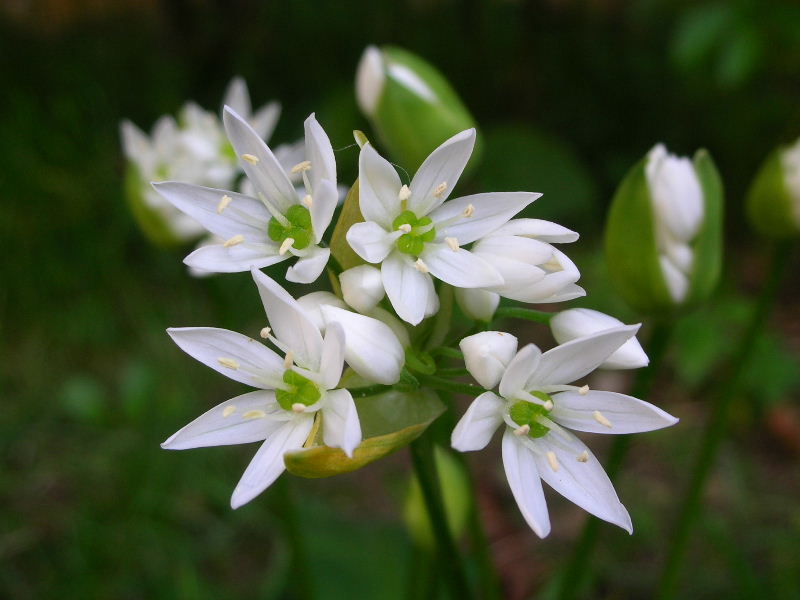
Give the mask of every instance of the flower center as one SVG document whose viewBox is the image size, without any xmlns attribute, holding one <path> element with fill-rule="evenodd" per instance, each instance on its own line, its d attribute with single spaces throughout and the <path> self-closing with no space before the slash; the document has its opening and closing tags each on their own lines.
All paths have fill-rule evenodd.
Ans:
<svg viewBox="0 0 800 600">
<path fill-rule="evenodd" d="M 418 217 L 410 210 L 404 210 L 392 223 L 393 230 L 399 230 L 405 233 L 397 240 L 396 244 L 399 251 L 411 255 L 417 256 L 422 253 L 425 243 L 434 241 L 436 235 L 436 231 L 430 218 L 426 216 Z"/>
<path fill-rule="evenodd" d="M 291 370 L 286 370 L 283 375 L 283 380 L 290 388 L 286 390 L 276 389 L 276 398 L 280 406 L 286 410 L 293 410 L 294 405 L 299 403 L 305 406 L 309 406 L 317 402 L 321 396 L 321 392 L 315 383 L 303 376 Z"/>
<path fill-rule="evenodd" d="M 538 438 L 542 437 L 548 433 L 550 428 L 539 421 L 540 417 L 545 417 L 549 412 L 547 407 L 524 400 L 515 402 L 509 409 L 509 415 L 511 420 L 522 428 L 523 427 L 527 428 L 526 434 L 532 438 Z M 530 394 L 551 406 L 552 404 L 552 399 L 548 394 L 539 391 L 535 391 Z"/>
<path fill-rule="evenodd" d="M 282 244 L 286 240 L 292 238 L 291 246 L 299 250 L 301 250 L 309 246 L 313 238 L 312 231 L 312 223 L 309 208 L 298 204 L 290 207 L 285 216 L 288 222 L 285 226 L 274 217 L 271 218 L 268 225 L 268 235 L 271 240 Z"/>
</svg>

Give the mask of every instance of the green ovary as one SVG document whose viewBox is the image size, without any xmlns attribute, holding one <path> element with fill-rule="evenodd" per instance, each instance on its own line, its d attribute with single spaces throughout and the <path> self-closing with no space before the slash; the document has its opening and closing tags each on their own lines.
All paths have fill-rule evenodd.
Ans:
<svg viewBox="0 0 800 600">
<path fill-rule="evenodd" d="M 397 230 L 402 226 L 407 225 L 411 227 L 411 231 L 402 235 L 397 241 L 397 247 L 399 251 L 407 254 L 417 256 L 422 253 L 425 243 L 432 242 L 436 236 L 436 232 L 429 217 L 425 216 L 418 218 L 412 211 L 404 210 L 392 223 L 393 230 Z"/>
<path fill-rule="evenodd" d="M 291 370 L 284 371 L 283 380 L 288 385 L 290 389 L 286 390 L 276 390 L 276 398 L 280 406 L 286 410 L 292 410 L 293 405 L 298 403 L 309 406 L 317 402 L 321 396 L 321 392 L 315 383 L 303 376 Z"/>
<path fill-rule="evenodd" d="M 289 225 L 284 225 L 274 217 L 270 219 L 268 226 L 268 234 L 271 240 L 280 243 L 291 237 L 294 241 L 292 245 L 296 249 L 301 250 L 307 247 L 311 244 L 313 238 L 311 217 L 308 208 L 298 204 L 289 208 L 285 215 Z"/>
<path fill-rule="evenodd" d="M 519 401 L 512 405 L 509 411 L 509 415 L 512 421 L 521 427 L 527 425 L 530 429 L 527 435 L 532 438 L 537 438 L 542 437 L 548 433 L 550 429 L 539 421 L 539 418 L 547 416 L 549 412 L 544 406 L 525 401 Z M 542 392 L 533 392 L 532 395 L 545 402 L 552 401 L 550 396 Z"/>
</svg>

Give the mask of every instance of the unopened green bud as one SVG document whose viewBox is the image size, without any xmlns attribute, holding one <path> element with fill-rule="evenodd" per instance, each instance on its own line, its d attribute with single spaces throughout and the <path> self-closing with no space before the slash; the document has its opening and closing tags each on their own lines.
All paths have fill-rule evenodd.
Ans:
<svg viewBox="0 0 800 600">
<path fill-rule="evenodd" d="M 772 238 L 785 238 L 800 235 L 800 139 L 791 146 L 782 146 L 774 150 L 764 162 L 751 186 L 747 199 L 747 216 L 752 226 L 762 235 Z"/>
<path fill-rule="evenodd" d="M 457 133 L 476 126 L 474 120 L 457 94 L 442 74 L 430 64 L 419 57 L 401 48 L 368 46 L 363 54 L 356 75 L 356 93 L 359 106 L 394 159 L 411 172 L 417 169 L 427 156 L 442 143 Z M 480 151 L 477 145 L 473 156 Z M 473 157 L 472 165 L 478 163 Z"/>
<path fill-rule="evenodd" d="M 723 194 L 721 180 L 710 156 L 705 150 L 699 150 L 692 159 L 670 155 L 664 146 L 659 144 L 641 161 L 630 170 L 618 189 L 612 202 L 605 233 L 605 252 L 611 278 L 621 296 L 636 310 L 649 315 L 666 313 L 701 302 L 709 296 L 718 282 L 721 267 Z"/>
</svg>

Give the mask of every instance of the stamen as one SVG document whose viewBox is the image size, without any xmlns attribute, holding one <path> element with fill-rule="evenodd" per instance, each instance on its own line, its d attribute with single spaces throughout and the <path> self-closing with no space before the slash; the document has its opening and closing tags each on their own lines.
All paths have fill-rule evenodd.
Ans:
<svg viewBox="0 0 800 600">
<path fill-rule="evenodd" d="M 288 237 L 282 243 L 279 249 L 279 255 L 285 255 L 289 250 L 295 242 L 294 238 Z"/>
<path fill-rule="evenodd" d="M 442 181 L 434 190 L 434 195 L 437 199 L 441 198 L 444 193 L 446 192 L 448 185 L 446 181 Z"/>
<path fill-rule="evenodd" d="M 293 412 L 297 413 L 301 413 L 305 412 L 305 410 L 306 406 L 304 404 L 300 403 L 294 403 L 291 408 Z"/>
<path fill-rule="evenodd" d="M 579 394 L 582 395 L 587 395 L 590 390 L 590 387 L 587 385 L 583 385 L 578 391 Z"/>
<path fill-rule="evenodd" d="M 475 211 L 475 209 L 474 205 L 470 204 L 465 208 L 465 209 L 462 214 L 463 217 L 467 218 L 472 217 Z"/>
<path fill-rule="evenodd" d="M 310 170 L 312 166 L 310 161 L 306 160 L 294 165 L 291 169 L 291 173 L 294 174 L 301 173 L 305 171 Z"/>
<path fill-rule="evenodd" d="M 240 365 L 234 358 L 220 357 L 219 356 L 218 361 L 221 365 L 234 370 L 238 370 L 240 367 Z"/>
<path fill-rule="evenodd" d="M 547 459 L 550 466 L 553 471 L 556 472 L 558 471 L 560 467 L 556 454 L 552 451 L 548 451 L 546 454 Z"/>
<path fill-rule="evenodd" d="M 525 424 L 513 430 L 514 435 L 520 436 L 527 435 L 530 431 L 530 425 L 526 424 Z"/>
<path fill-rule="evenodd" d="M 406 234 L 411 232 L 412 228 L 410 224 L 404 223 L 406 224 L 399 225 L 398 230 Z"/>
<path fill-rule="evenodd" d="M 222 413 L 224 418 L 226 418 L 233 414 L 236 410 L 236 406 L 234 405 L 229 405 L 224 408 Z"/>
<path fill-rule="evenodd" d="M 241 158 L 252 165 L 256 165 L 259 161 L 258 157 L 254 155 L 245 153 L 241 155 Z"/>
<path fill-rule="evenodd" d="M 415 268 L 419 271 L 426 274 L 430 272 L 427 266 L 422 259 L 418 258 L 416 262 L 414 264 Z"/>
<path fill-rule="evenodd" d="M 263 410 L 255 409 L 256 410 L 251 410 L 247 412 L 243 415 L 243 418 L 248 420 L 260 418 L 263 418 L 267 416 Z"/>
<path fill-rule="evenodd" d="M 245 241 L 245 237 L 241 234 L 237 234 L 224 242 L 223 247 L 228 248 L 240 244 Z"/>
<path fill-rule="evenodd" d="M 217 214 L 221 214 L 233 200 L 229 195 L 223 195 L 217 206 Z"/>
<path fill-rule="evenodd" d="M 291 368 L 294 361 L 293 358 L 293 353 L 291 350 L 286 353 L 284 360 L 284 367 L 285 369 L 289 369 Z"/>
<path fill-rule="evenodd" d="M 398 200 L 405 201 L 409 199 L 411 195 L 411 192 L 407 184 L 403 184 L 399 191 L 398 196 Z"/>
<path fill-rule="evenodd" d="M 313 202 L 312 196 L 308 194 L 304 196 L 302 200 L 302 204 L 309 208 L 312 206 Z"/>
<path fill-rule="evenodd" d="M 460 249 L 458 239 L 454 237 L 445 237 L 444 240 L 450 248 L 450 249 L 454 251 L 458 251 Z"/>
<path fill-rule="evenodd" d="M 593 416 L 596 421 L 605 427 L 612 428 L 612 423 L 599 411 L 596 410 L 593 412 Z"/>
<path fill-rule="evenodd" d="M 271 331 L 271 327 L 265 327 L 260 330 L 260 337 L 264 339 L 268 339 L 270 335 Z"/>
<path fill-rule="evenodd" d="M 588 451 L 584 450 L 580 455 L 576 457 L 576 461 L 583 463 L 587 462 L 589 458 L 589 454 Z"/>
</svg>

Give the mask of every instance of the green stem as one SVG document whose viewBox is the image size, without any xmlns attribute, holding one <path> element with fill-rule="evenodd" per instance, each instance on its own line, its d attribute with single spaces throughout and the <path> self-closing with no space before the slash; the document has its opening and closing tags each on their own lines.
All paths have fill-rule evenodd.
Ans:
<svg viewBox="0 0 800 600">
<path fill-rule="evenodd" d="M 443 504 L 438 475 L 430 435 L 425 434 L 410 444 L 410 450 L 414 471 L 419 483 L 438 548 L 439 565 L 445 577 L 452 596 L 455 600 L 470 599 L 474 597 L 469 586 L 462 559 L 447 522 L 445 509 Z"/>
<path fill-rule="evenodd" d="M 548 324 L 555 313 L 553 313 L 518 307 L 501 307 L 496 310 L 492 323 L 502 318 L 514 318 L 532 321 L 544 324 Z"/>
<path fill-rule="evenodd" d="M 278 492 L 279 508 L 283 523 L 286 536 L 289 542 L 291 553 L 291 585 L 292 593 L 300 600 L 310 600 L 314 598 L 312 574 L 309 564 L 306 548 L 295 508 L 290 479 L 284 476 L 277 482 L 276 487 Z"/>
<path fill-rule="evenodd" d="M 595 517 L 589 516 L 584 526 L 574 551 L 563 573 L 558 597 L 562 600 L 568 600 L 576 597 L 580 591 L 591 579 L 591 559 L 602 521 Z M 637 372 L 631 392 L 634 397 L 644 399 L 648 397 L 654 381 L 661 368 L 671 336 L 672 326 L 671 322 L 660 321 L 655 323 L 648 345 L 650 364 Z M 613 439 L 606 465 L 606 471 L 612 482 L 618 473 L 630 447 L 631 435 L 618 435 Z"/>
<path fill-rule="evenodd" d="M 440 355 L 445 357 L 463 360 L 463 354 L 460 350 L 453 348 L 442 346 L 444 347 L 435 348 L 430 350 L 430 354 L 435 357 Z"/>
<path fill-rule="evenodd" d="M 453 310 L 454 292 L 453 287 L 447 284 L 443 283 L 440 287 L 439 294 L 440 308 L 436 316 L 432 332 L 425 346 L 426 350 L 430 351 L 441 346 L 450 330 Z"/>
<path fill-rule="evenodd" d="M 725 435 L 731 408 L 737 399 L 745 369 L 773 307 L 781 281 L 790 263 L 791 247 L 787 241 L 773 245 L 769 274 L 760 294 L 750 320 L 730 363 L 732 371 L 718 388 L 713 399 L 712 412 L 691 473 L 687 490 L 680 509 L 678 520 L 668 547 L 666 563 L 660 581 L 657 598 L 664 600 L 674 597 L 686 552 L 690 534 L 701 512 L 701 500 L 707 478 L 714 463 L 719 446 Z"/>
<path fill-rule="evenodd" d="M 431 375 L 423 375 L 421 374 L 417 376 L 421 384 L 426 385 L 431 388 L 437 390 L 464 394 L 476 397 L 487 391 L 482 387 L 470 384 L 457 382 L 447 379 Z"/>
</svg>

